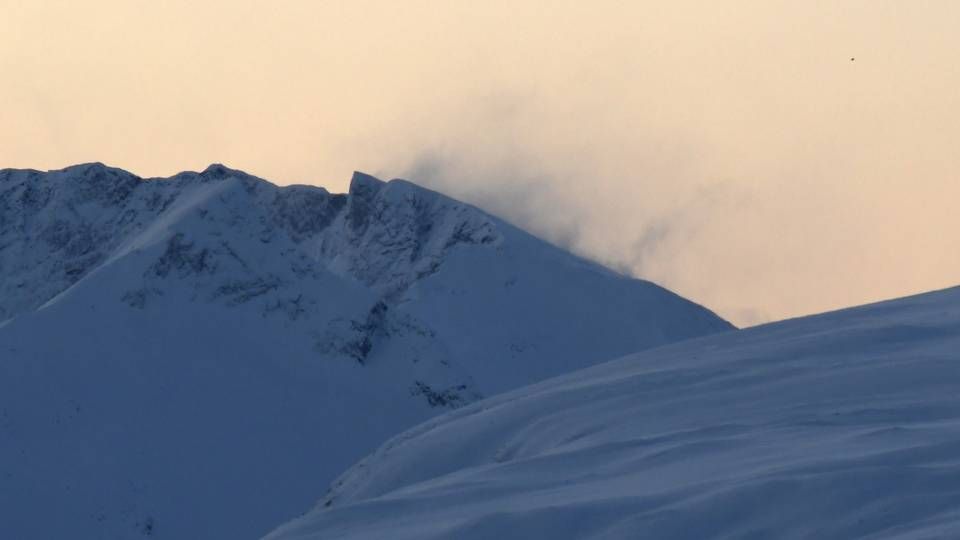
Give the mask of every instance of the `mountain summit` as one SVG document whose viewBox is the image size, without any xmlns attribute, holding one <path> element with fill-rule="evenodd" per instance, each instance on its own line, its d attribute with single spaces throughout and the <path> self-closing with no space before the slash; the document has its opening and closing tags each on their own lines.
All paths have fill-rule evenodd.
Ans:
<svg viewBox="0 0 960 540">
<path fill-rule="evenodd" d="M 164 179 L 146 179 L 96 162 L 51 172 L 0 170 L 0 418 L 1 536 L 13 538 L 251 538 L 310 506 L 321 486 L 388 437 L 434 415 L 491 395 L 641 349 L 733 328 L 711 312 L 649 282 L 627 278 L 546 243 L 478 209 L 403 180 L 384 181 L 356 172 L 346 195 L 308 186 L 279 186 L 221 165 Z M 57 520 L 47 518 L 48 508 L 57 508 Z"/>
</svg>

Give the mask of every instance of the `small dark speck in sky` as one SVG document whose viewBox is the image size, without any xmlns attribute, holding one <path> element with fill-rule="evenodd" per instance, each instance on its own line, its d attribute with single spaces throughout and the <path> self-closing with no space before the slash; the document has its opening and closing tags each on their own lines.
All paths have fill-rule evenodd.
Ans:
<svg viewBox="0 0 960 540">
<path fill-rule="evenodd" d="M 853 61 L 855 61 L 855 57 L 851 57 L 850 59 L 851 63 Z"/>
</svg>

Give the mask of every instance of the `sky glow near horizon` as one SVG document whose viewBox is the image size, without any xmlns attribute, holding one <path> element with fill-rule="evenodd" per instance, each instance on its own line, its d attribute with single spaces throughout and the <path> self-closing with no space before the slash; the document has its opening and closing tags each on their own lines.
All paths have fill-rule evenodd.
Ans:
<svg viewBox="0 0 960 540">
<path fill-rule="evenodd" d="M 385 177 L 403 177 L 482 206 L 562 246 L 639 277 L 651 279 L 718 312 L 737 324 L 747 325 L 960 284 L 960 151 L 960 2 L 825 1 L 641 2 L 386 2 L 107 0 L 85 2 L 0 0 L 0 167 L 54 168 L 97 160 L 146 176 L 165 176 L 219 161 L 281 184 L 307 183 L 342 192 L 354 168 Z"/>
</svg>

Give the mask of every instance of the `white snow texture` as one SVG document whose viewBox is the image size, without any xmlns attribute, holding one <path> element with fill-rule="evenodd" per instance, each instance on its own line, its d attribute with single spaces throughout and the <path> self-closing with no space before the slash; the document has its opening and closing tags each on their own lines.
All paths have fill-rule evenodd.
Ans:
<svg viewBox="0 0 960 540">
<path fill-rule="evenodd" d="M 546 539 L 952 539 L 960 536 L 960 288 L 692 340 L 639 353 L 484 400 L 427 422 L 396 437 L 341 476 L 313 512 L 274 531 L 269 540 Z"/>
<path fill-rule="evenodd" d="M 254 539 L 311 507 L 332 479 L 389 437 L 441 413 L 466 407 L 482 398 L 645 348 L 732 329 L 716 315 L 651 283 L 622 276 L 549 245 L 477 209 L 401 180 L 384 182 L 357 172 L 347 195 L 307 186 L 280 187 L 220 165 L 166 179 L 144 179 L 98 163 L 43 173 L 29 170 L 0 170 L 0 539 Z M 465 428 L 462 441 L 449 440 L 451 454 L 417 470 L 358 489 L 352 480 L 339 489 L 335 508 L 430 478 L 430 472 L 472 465 L 463 453 L 477 433 Z M 501 455 L 504 463 L 527 455 L 522 447 Z M 398 534 L 419 535 L 401 526 Z M 551 445 L 549 438 L 529 444 Z"/>
</svg>

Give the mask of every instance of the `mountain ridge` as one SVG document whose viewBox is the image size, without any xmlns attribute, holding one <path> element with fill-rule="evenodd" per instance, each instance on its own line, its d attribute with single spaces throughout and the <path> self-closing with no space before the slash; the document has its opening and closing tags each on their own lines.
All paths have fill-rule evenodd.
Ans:
<svg viewBox="0 0 960 540">
<path fill-rule="evenodd" d="M 123 203 L 138 189 L 153 190 L 145 209 L 160 215 L 185 190 L 201 185 L 232 180 L 240 181 L 244 190 L 252 193 L 264 187 L 275 191 L 275 211 L 270 217 L 297 242 L 322 231 L 344 212 L 353 232 L 363 233 L 369 224 L 367 205 L 375 203 L 382 191 L 388 199 L 418 194 L 456 204 L 457 208 L 500 226 L 515 227 L 475 207 L 402 179 L 384 181 L 358 170 L 353 173 L 348 191 L 342 194 L 332 193 L 320 186 L 297 184 L 279 187 L 266 180 L 215 162 L 200 172 L 184 171 L 168 177 L 144 177 L 98 162 L 91 162 L 46 172 L 30 169 L 0 169 L 0 189 L 7 191 L 22 189 L 21 198 L 29 203 L 45 203 L 58 195 L 51 185 L 37 187 L 29 184 L 41 178 L 68 185 L 79 199 L 62 201 L 71 214 L 74 205 L 101 202 L 105 208 Z M 68 253 L 88 254 L 91 249 L 90 230 L 68 231 L 63 221 L 57 221 L 52 228 L 41 231 L 40 238 L 51 243 L 62 242 Z M 473 238 L 459 228 L 450 240 L 492 243 L 497 240 L 494 234 Z M 91 264 L 65 268 L 62 282 L 84 274 Z M 20 311 L 0 303 L 0 319 Z M 0 204 L 12 198 L 10 193 L 4 193 Z M 120 230 L 121 237 L 138 231 Z M 9 217 L 0 223 L 9 229 Z M 163 193 L 161 188 L 170 188 L 174 193 Z M 9 207 L 7 213 L 0 213 L 0 219 L 9 215 Z M 128 215 L 116 219 L 130 221 Z M 117 246 L 107 243 L 106 250 Z M 20 185 L 10 186 L 19 179 Z M 100 258 L 93 263 L 105 260 Z"/>
<path fill-rule="evenodd" d="M 0 503 L 14 518 L 0 522 L 0 536 L 16 538 L 84 537 L 141 538 L 148 519 L 152 536 L 211 539 L 252 537 L 310 506 L 320 486 L 399 430 L 482 398 L 639 349 L 733 328 L 715 314 L 652 283 L 621 276 L 538 239 L 477 208 L 402 180 L 383 181 L 357 172 L 347 194 L 331 194 L 320 187 L 276 185 L 220 165 L 163 179 L 146 179 L 97 163 L 48 172 L 8 169 L 0 172 L 0 321 L 0 438 L 11 443 L 0 447 Z M 62 519 L 44 521 L 36 512 L 54 505 Z M 257 490 L 242 488 L 238 479 L 255 479 Z"/>
</svg>

